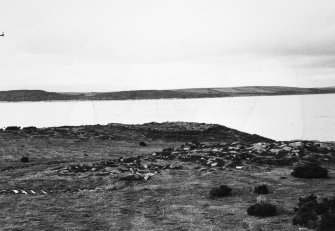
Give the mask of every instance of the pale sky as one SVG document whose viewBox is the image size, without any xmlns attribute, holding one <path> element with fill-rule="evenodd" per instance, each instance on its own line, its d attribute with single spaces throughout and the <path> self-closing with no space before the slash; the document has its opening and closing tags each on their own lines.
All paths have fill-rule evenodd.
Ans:
<svg viewBox="0 0 335 231">
<path fill-rule="evenodd" d="M 112 91 L 116 90 L 243 86 L 258 85 L 275 85 L 309 87 L 335 86 L 335 0 L 146 0 L 0 0 L 0 32 L 5 31 L 5 37 L 0 37 L 0 90 L 21 89 L 42 89 L 52 91 Z"/>
</svg>

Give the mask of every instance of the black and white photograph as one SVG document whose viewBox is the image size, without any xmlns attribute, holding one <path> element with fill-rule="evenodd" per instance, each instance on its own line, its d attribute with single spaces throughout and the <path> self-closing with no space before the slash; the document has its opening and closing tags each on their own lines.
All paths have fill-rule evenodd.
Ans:
<svg viewBox="0 0 335 231">
<path fill-rule="evenodd" d="M 78 0 L 0 0 L 0 231 L 7 231 L 227 231 L 335 231 L 335 0 Z"/>
</svg>

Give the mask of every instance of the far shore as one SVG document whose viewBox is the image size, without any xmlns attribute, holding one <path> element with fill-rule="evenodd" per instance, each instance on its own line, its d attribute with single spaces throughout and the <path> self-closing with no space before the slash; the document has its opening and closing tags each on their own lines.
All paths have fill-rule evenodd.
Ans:
<svg viewBox="0 0 335 231">
<path fill-rule="evenodd" d="M 268 86 L 265 87 L 261 86 L 254 86 L 250 87 L 218 88 L 181 89 L 171 90 L 140 90 L 130 91 L 108 92 L 99 92 L 87 93 L 83 92 L 71 93 L 49 92 L 41 90 L 22 90 L 0 91 L 0 102 L 62 102 L 75 101 L 73 102 L 82 101 L 114 101 L 137 100 L 163 100 L 170 99 L 168 100 L 190 99 L 213 98 L 242 97 L 265 96 L 278 96 L 301 95 L 335 94 L 335 87 L 321 88 L 301 88 L 274 86 L 276 87 Z"/>
</svg>

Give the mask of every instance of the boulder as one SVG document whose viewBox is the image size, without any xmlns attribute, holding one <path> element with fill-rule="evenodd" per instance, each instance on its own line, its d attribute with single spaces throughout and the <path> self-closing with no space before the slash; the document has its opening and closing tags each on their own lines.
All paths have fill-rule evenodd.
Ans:
<svg viewBox="0 0 335 231">
<path fill-rule="evenodd" d="M 282 149 L 270 149 L 270 152 L 274 154 L 278 154 L 281 150 Z"/>
<path fill-rule="evenodd" d="M 281 149 L 283 150 L 289 152 L 294 148 L 286 146 Z"/>
<path fill-rule="evenodd" d="M 252 150 L 256 151 L 257 153 L 262 154 L 267 151 L 267 144 L 265 143 L 257 143 L 252 146 Z"/>
<path fill-rule="evenodd" d="M 225 163 L 225 161 L 219 158 L 212 158 L 214 159 L 210 158 L 212 159 L 208 159 L 206 164 L 213 167 L 220 167 L 224 165 Z"/>
<path fill-rule="evenodd" d="M 299 142 L 295 142 L 289 143 L 289 146 L 295 149 L 301 149 L 305 146 L 304 145 L 300 140 Z"/>
</svg>

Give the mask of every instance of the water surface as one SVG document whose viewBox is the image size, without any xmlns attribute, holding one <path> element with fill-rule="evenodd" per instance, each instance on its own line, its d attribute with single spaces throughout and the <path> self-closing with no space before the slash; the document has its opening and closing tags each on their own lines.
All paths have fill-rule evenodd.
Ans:
<svg viewBox="0 0 335 231">
<path fill-rule="evenodd" d="M 192 99 L 146 100 L 106 101 L 78 101 L 56 102 L 36 102 L 0 103 L 0 127 L 15 125 L 22 127 L 26 126 L 47 127 L 54 126 L 117 123 L 128 123 L 135 124 L 149 122 L 182 121 L 195 122 L 216 123 L 250 133 L 254 133 L 278 140 L 307 139 L 330 141 L 335 141 L 335 94 L 327 94 L 325 95 L 283 96 L 271 96 L 220 98 Z"/>
</svg>

